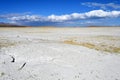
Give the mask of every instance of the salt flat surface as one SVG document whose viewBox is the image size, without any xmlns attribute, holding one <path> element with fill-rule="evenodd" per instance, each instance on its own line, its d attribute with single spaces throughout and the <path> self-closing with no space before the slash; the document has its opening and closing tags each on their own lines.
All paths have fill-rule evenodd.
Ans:
<svg viewBox="0 0 120 80">
<path fill-rule="evenodd" d="M 120 28 L 118 27 L 101 27 L 97 28 L 93 27 L 95 28 L 0 28 L 0 80 L 120 80 Z"/>
</svg>

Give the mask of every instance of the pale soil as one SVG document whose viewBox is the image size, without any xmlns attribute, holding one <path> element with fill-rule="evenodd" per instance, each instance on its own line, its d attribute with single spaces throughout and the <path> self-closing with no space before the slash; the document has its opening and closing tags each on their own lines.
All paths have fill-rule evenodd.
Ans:
<svg viewBox="0 0 120 80">
<path fill-rule="evenodd" d="M 95 28 L 97 27 L 91 28 L 48 28 L 50 27 L 42 28 L 33 28 L 27 27 L 29 28 L 0 28 L 0 80 L 120 80 L 120 28 L 118 27 L 103 27 Z"/>
</svg>

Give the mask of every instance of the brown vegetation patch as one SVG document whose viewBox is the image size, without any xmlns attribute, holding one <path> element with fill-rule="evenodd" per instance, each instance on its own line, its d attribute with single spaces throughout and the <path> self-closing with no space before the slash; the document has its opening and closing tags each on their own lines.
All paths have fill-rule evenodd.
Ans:
<svg viewBox="0 0 120 80">
<path fill-rule="evenodd" d="M 17 44 L 14 42 L 12 42 L 6 39 L 2 38 L 0 38 L 0 48 L 13 46 Z"/>
<path fill-rule="evenodd" d="M 117 47 L 104 44 L 105 45 L 101 44 L 96 44 L 88 42 L 77 42 L 74 40 L 66 40 L 63 42 L 67 44 L 76 45 L 83 46 L 88 48 L 93 49 L 100 51 L 103 51 L 111 53 L 120 53 L 120 47 Z"/>
<path fill-rule="evenodd" d="M 87 43 L 84 42 L 83 44 L 82 42 L 80 43 L 76 42 L 72 40 L 67 40 L 63 42 L 67 44 L 77 45 L 84 46 L 90 48 L 96 47 L 94 46 L 96 45 L 89 43 L 85 42 Z"/>
</svg>

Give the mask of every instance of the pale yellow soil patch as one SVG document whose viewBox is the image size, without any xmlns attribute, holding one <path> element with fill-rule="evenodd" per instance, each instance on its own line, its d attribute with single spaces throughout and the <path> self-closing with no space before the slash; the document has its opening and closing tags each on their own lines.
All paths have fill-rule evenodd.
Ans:
<svg viewBox="0 0 120 80">
<path fill-rule="evenodd" d="M 95 50 L 108 52 L 113 53 L 120 53 L 120 45 L 116 43 L 120 43 L 120 37 L 110 36 L 96 36 L 94 37 L 83 37 L 78 39 L 81 41 L 77 41 L 78 38 L 73 37 L 75 38 L 70 38 L 66 40 L 63 41 L 64 43 L 74 45 L 83 46 L 91 49 L 95 49 Z M 95 43 L 94 41 L 99 41 L 99 43 Z M 83 41 L 86 40 L 88 41 Z M 93 39 L 93 43 L 92 41 Z"/>
<path fill-rule="evenodd" d="M 7 48 L 8 47 L 15 46 L 20 42 L 16 42 L 6 39 L 8 38 L 0 37 L 0 49 L 4 47 Z"/>
<path fill-rule="evenodd" d="M 0 40 L 0 48 L 13 46 L 17 44 L 16 43 L 10 42 L 9 41 L 5 42 L 4 42 Z"/>
</svg>

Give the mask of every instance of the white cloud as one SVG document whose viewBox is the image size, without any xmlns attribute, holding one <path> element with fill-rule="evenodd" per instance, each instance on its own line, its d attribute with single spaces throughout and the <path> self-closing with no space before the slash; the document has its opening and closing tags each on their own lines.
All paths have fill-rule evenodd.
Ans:
<svg viewBox="0 0 120 80">
<path fill-rule="evenodd" d="M 120 15 L 120 11 L 108 11 L 98 10 L 95 10 L 85 13 L 85 16 L 88 18 L 97 17 L 95 18 L 100 18 L 113 17 L 119 17 Z"/>
<path fill-rule="evenodd" d="M 28 22 L 53 22 L 51 23 L 58 22 L 72 21 L 77 20 L 88 19 L 92 19 L 107 18 L 116 17 L 120 17 L 120 11 L 111 11 L 97 10 L 92 10 L 94 11 L 90 11 L 85 13 L 75 13 L 63 15 L 52 15 L 46 16 L 32 15 L 14 15 L 16 16 L 12 15 L 13 16 L 9 15 L 11 16 L 6 15 L 8 16 L 2 15 L 0 15 L 0 18 L 5 18 L 9 20 L 19 22 L 19 21 Z"/>
<path fill-rule="evenodd" d="M 23 15 L 21 16 L 15 16 L 9 17 L 7 18 L 14 21 L 18 21 L 20 20 L 23 21 L 21 20 L 26 21 L 45 21 L 43 19 L 45 18 L 35 15 Z"/>
<path fill-rule="evenodd" d="M 105 4 L 92 2 L 85 2 L 87 3 L 83 3 L 81 4 L 89 7 L 100 7 L 102 9 L 108 9 L 106 8 L 110 7 L 114 9 L 120 9 L 120 5 L 119 4 L 111 3 L 107 3 Z"/>
<path fill-rule="evenodd" d="M 120 11 L 110 11 L 98 10 L 94 10 L 89 12 L 83 13 L 74 13 L 67 15 L 63 15 L 59 16 L 53 15 L 48 16 L 48 18 L 50 21 L 57 22 L 67 21 L 72 20 L 86 19 L 93 18 L 105 18 L 109 17 L 107 18 L 114 17 L 120 17 Z"/>
<path fill-rule="evenodd" d="M 69 15 L 63 15 L 59 16 L 53 15 L 51 15 L 47 17 L 49 21 L 55 22 L 59 22 L 66 21 L 71 19 L 71 16 Z"/>
</svg>

